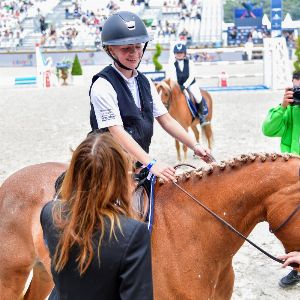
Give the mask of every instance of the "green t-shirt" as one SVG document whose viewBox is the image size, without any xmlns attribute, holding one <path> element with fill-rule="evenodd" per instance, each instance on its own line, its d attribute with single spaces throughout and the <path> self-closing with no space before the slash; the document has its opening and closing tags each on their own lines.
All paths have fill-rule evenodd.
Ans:
<svg viewBox="0 0 300 300">
<path fill-rule="evenodd" d="M 263 133 L 267 136 L 272 137 L 281 137 L 281 152 L 285 153 L 286 152 L 300 155 L 300 106 L 298 105 L 293 106 L 289 105 L 285 108 L 280 105 L 270 110 L 266 118 L 263 123 L 262 128 Z"/>
</svg>

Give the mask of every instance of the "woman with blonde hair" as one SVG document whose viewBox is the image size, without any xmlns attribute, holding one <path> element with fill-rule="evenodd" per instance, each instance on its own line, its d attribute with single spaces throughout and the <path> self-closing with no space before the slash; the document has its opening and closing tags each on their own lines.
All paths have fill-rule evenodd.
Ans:
<svg viewBox="0 0 300 300">
<path fill-rule="evenodd" d="M 90 134 L 74 151 L 71 162 L 61 186 L 59 199 L 47 203 L 41 211 L 41 221 L 45 241 L 48 247 L 51 259 L 51 270 L 55 286 L 48 300 L 58 299 L 72 300 L 81 299 L 89 300 L 96 299 L 153 299 L 150 239 L 146 224 L 135 220 L 131 207 L 131 198 L 133 185 L 131 176 L 132 164 L 128 156 L 114 139 L 108 134 Z"/>
</svg>

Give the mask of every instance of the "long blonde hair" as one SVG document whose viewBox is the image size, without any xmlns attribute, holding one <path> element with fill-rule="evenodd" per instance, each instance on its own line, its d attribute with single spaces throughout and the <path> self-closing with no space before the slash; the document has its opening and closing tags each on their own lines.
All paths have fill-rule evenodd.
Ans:
<svg viewBox="0 0 300 300">
<path fill-rule="evenodd" d="M 118 216 L 122 215 L 134 217 L 131 207 L 132 181 L 130 174 L 132 170 L 132 164 L 128 156 L 110 134 L 106 133 L 104 134 L 93 134 L 87 137 L 77 148 L 73 154 L 71 162 L 64 178 L 60 192 L 61 199 L 53 206 L 53 213 L 54 223 L 60 231 L 60 237 L 54 257 L 54 267 L 57 272 L 61 271 L 68 261 L 70 248 L 74 246 L 79 247 L 79 253 L 76 260 L 78 264 L 78 269 L 81 275 L 86 271 L 92 260 L 94 255 L 92 236 L 96 231 L 101 233 L 98 246 L 98 258 L 100 263 L 100 249 L 101 243 L 105 230 L 105 219 L 110 220 L 110 237 L 116 237 L 114 228 L 116 224 L 121 230 L 120 222 Z"/>
</svg>

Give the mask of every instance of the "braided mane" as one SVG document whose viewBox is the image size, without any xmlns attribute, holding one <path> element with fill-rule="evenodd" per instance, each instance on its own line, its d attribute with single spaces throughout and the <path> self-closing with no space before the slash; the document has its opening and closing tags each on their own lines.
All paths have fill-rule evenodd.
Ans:
<svg viewBox="0 0 300 300">
<path fill-rule="evenodd" d="M 199 168 L 195 170 L 187 171 L 176 175 L 177 180 L 186 180 L 192 177 L 197 177 L 200 179 L 206 175 L 210 175 L 214 173 L 214 171 L 218 170 L 222 171 L 228 168 L 232 169 L 244 166 L 248 163 L 256 162 L 275 161 L 278 159 L 282 159 L 283 161 L 287 161 L 291 158 L 300 158 L 300 156 L 287 153 L 281 154 L 283 153 L 252 153 L 248 154 L 242 154 L 234 158 L 216 163 L 215 162 Z M 161 185 L 165 182 L 163 179 L 159 178 L 158 181 Z"/>
</svg>

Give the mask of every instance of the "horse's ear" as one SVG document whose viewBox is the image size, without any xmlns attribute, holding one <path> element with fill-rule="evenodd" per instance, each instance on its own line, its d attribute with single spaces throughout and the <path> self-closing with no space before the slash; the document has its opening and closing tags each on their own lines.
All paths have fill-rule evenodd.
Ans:
<svg viewBox="0 0 300 300">
<path fill-rule="evenodd" d="M 167 78 L 164 80 L 166 83 L 167 84 L 170 86 L 171 78 Z"/>
</svg>

